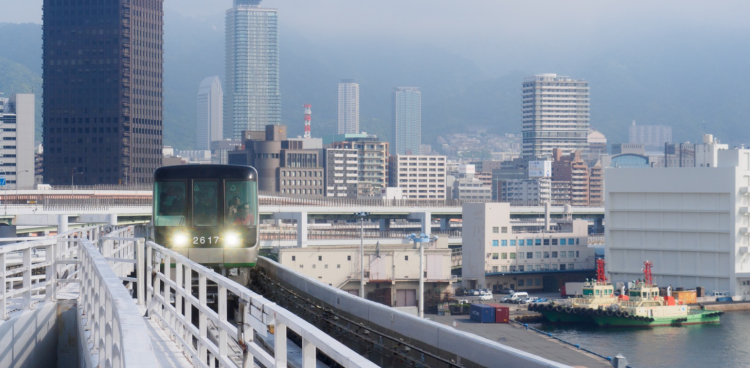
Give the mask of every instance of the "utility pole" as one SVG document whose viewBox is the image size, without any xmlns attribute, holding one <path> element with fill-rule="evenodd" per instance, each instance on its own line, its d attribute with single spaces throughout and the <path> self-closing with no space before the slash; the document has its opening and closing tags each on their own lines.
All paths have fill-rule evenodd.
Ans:
<svg viewBox="0 0 750 368">
<path fill-rule="evenodd" d="M 353 214 L 360 217 L 361 229 L 360 257 L 360 297 L 365 298 L 365 291 L 364 268 L 364 230 L 363 226 L 365 217 L 369 216 L 369 213 L 365 212 L 361 212 Z"/>
<path fill-rule="evenodd" d="M 419 301 L 418 305 L 419 313 L 419 318 L 424 318 L 424 244 L 427 243 L 436 241 L 439 237 L 437 236 L 432 237 L 423 233 L 418 236 L 415 234 L 410 234 L 407 238 L 413 240 L 415 249 L 417 247 L 417 243 L 419 243 L 419 256 L 420 260 L 419 273 L 419 296 L 418 294 Z"/>
</svg>

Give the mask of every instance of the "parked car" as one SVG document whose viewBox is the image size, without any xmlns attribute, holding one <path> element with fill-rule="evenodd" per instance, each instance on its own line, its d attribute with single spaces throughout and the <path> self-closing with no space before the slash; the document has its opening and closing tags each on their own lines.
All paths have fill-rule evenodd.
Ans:
<svg viewBox="0 0 750 368">
<path fill-rule="evenodd" d="M 462 298 L 458 298 L 456 299 L 455 299 L 458 304 L 469 304 L 469 303 L 468 299 Z"/>
<path fill-rule="evenodd" d="M 535 303 L 544 303 L 549 302 L 549 299 L 548 298 L 540 297 L 536 299 Z"/>
<path fill-rule="evenodd" d="M 503 289 L 499 289 L 498 293 L 501 294 L 513 294 L 515 291 L 513 289 L 507 288 L 501 288 Z"/>
<path fill-rule="evenodd" d="M 481 301 L 494 301 L 494 299 L 492 295 L 490 294 L 482 294 L 479 299 Z"/>
<path fill-rule="evenodd" d="M 478 296 L 480 295 L 480 291 L 475 289 L 472 289 L 471 291 L 471 295 L 474 296 Z"/>
<path fill-rule="evenodd" d="M 536 303 L 538 299 L 537 297 L 530 297 L 526 298 L 523 298 L 518 301 L 518 304 L 523 304 Z"/>
<path fill-rule="evenodd" d="M 492 293 L 489 289 L 481 289 L 480 292 L 481 295 L 490 295 L 491 297 Z"/>
<path fill-rule="evenodd" d="M 515 304 L 517 304 L 521 303 L 521 300 L 524 300 L 529 297 L 528 293 L 526 292 L 516 292 L 505 298 L 503 298 L 503 302 Z"/>
</svg>

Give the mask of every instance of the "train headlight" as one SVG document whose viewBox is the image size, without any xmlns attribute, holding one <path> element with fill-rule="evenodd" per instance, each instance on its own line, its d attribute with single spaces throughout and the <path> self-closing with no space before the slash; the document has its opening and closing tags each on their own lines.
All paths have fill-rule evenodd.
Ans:
<svg viewBox="0 0 750 368">
<path fill-rule="evenodd" d="M 238 247 L 241 243 L 239 234 L 234 233 L 228 233 L 224 235 L 224 243 L 226 247 Z"/>
<path fill-rule="evenodd" d="M 189 239 L 187 235 L 182 233 L 179 233 L 172 236 L 172 244 L 176 247 L 185 247 L 188 243 Z"/>
</svg>

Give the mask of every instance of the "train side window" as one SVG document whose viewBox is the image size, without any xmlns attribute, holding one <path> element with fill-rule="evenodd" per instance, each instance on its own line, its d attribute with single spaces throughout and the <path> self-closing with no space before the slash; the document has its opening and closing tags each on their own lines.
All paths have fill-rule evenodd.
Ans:
<svg viewBox="0 0 750 368">
<path fill-rule="evenodd" d="M 182 181 L 173 181 L 168 182 L 157 182 L 155 185 L 155 193 L 156 197 L 154 203 L 156 207 L 155 212 L 156 216 L 155 221 L 155 226 L 182 226 L 186 225 L 185 220 L 187 206 L 186 197 L 186 182 Z"/>
<path fill-rule="evenodd" d="M 215 181 L 194 181 L 193 188 L 193 226 L 217 226 L 219 213 L 218 202 L 218 183 Z"/>
<path fill-rule="evenodd" d="M 227 201 L 225 220 L 225 225 L 229 226 L 233 225 L 238 226 L 257 226 L 257 183 L 254 181 L 227 181 L 225 189 L 225 197 Z"/>
</svg>

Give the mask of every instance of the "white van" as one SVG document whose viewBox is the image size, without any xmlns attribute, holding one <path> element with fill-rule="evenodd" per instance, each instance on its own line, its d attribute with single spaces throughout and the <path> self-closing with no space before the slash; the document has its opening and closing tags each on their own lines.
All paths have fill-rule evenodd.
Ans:
<svg viewBox="0 0 750 368">
<path fill-rule="evenodd" d="M 518 304 L 523 300 L 529 297 L 529 296 L 527 292 L 516 292 L 505 298 L 504 297 L 503 302 Z"/>
</svg>

